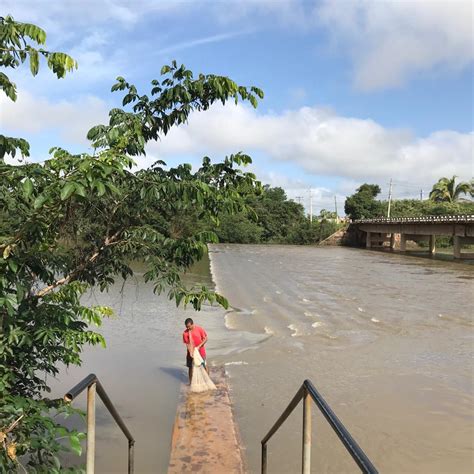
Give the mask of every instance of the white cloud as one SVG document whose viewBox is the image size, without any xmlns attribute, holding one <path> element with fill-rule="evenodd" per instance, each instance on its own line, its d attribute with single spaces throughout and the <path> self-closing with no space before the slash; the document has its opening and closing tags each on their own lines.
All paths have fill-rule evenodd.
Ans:
<svg viewBox="0 0 474 474">
<path fill-rule="evenodd" d="M 473 161 L 474 133 L 464 133 L 448 130 L 437 131 L 425 137 L 417 137 L 406 130 L 387 129 L 373 120 L 341 116 L 328 109 L 313 107 L 303 107 L 278 114 L 272 113 L 261 114 L 247 106 L 240 105 L 216 105 L 206 112 L 192 114 L 188 124 L 174 129 L 160 141 L 148 144 L 149 156 L 168 160 L 184 156 L 200 158 L 205 155 L 218 159 L 227 154 L 242 151 L 264 157 L 269 166 L 254 169 L 265 182 L 295 190 L 308 189 L 312 176 L 325 176 L 348 180 L 350 183 L 370 180 L 384 184 L 391 179 L 429 186 L 441 176 L 456 175 L 465 180 L 473 176 Z M 20 91 L 18 101 L 14 103 L 0 96 L 0 127 L 11 133 L 28 138 L 52 131 L 65 143 L 87 145 L 86 134 L 92 125 L 107 123 L 109 104 L 94 96 L 85 96 L 72 100 L 54 103 L 43 97 L 34 96 L 27 91 Z M 285 177 L 278 169 L 279 165 L 294 166 L 294 172 Z M 138 158 L 139 167 L 151 160 Z"/>
<path fill-rule="evenodd" d="M 44 97 L 34 96 L 27 91 L 21 90 L 16 102 L 12 102 L 3 95 L 0 95 L 0 128 L 16 135 L 23 136 L 28 139 L 33 134 L 38 134 L 50 131 L 57 131 L 63 140 L 78 144 L 87 144 L 86 135 L 91 127 L 100 123 L 107 123 L 109 106 L 103 100 L 91 95 L 80 97 L 73 101 L 62 101 L 53 103 Z M 51 143 L 50 146 L 56 145 L 59 143 Z"/>
<path fill-rule="evenodd" d="M 425 0 L 395 1 L 363 0 L 339 1 L 325 0 L 316 11 L 318 24 L 325 26 L 334 43 L 349 54 L 354 62 L 356 86 L 364 90 L 380 89 L 388 87 L 398 86 L 420 73 L 441 67 L 453 70 L 459 70 L 470 64 L 474 57 L 474 41 L 472 21 L 473 5 L 471 1 L 461 0 Z"/>
<path fill-rule="evenodd" d="M 429 185 L 440 177 L 456 174 L 463 179 L 468 179 L 473 175 L 472 160 L 474 133 L 462 133 L 448 130 L 435 132 L 425 137 L 416 137 L 407 130 L 388 129 L 371 120 L 340 116 L 327 109 L 304 107 L 279 114 L 259 114 L 248 106 L 213 106 L 209 112 L 192 114 L 188 125 L 174 129 L 160 141 L 149 145 L 150 152 L 165 158 L 175 155 L 220 156 L 242 150 L 248 153 L 259 153 L 276 162 L 284 162 L 293 164 L 305 173 L 345 178 L 353 181 L 372 180 L 385 183 L 389 178 L 411 181 L 415 177 L 417 183 Z"/>
<path fill-rule="evenodd" d="M 50 0 L 46 2 L 27 0 L 3 0 L 2 5 L 3 11 L 14 16 L 17 21 L 30 22 L 40 25 L 49 32 L 62 31 L 65 25 L 70 26 L 81 27 L 106 23 L 117 23 L 123 26 L 132 26 L 145 16 L 153 13 L 162 15 L 182 10 L 184 2 L 152 0 L 99 0 L 78 0 L 56 1 Z"/>
</svg>

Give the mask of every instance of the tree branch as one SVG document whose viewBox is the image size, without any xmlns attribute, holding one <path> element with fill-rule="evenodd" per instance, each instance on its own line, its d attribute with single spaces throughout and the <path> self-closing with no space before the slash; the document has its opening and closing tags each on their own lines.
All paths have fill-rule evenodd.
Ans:
<svg viewBox="0 0 474 474">
<path fill-rule="evenodd" d="M 52 284 L 38 291 L 34 296 L 38 298 L 42 298 L 58 287 L 68 283 L 74 280 L 89 264 L 94 262 L 100 256 L 104 249 L 110 246 L 115 243 L 118 237 L 124 229 L 120 229 L 110 237 L 106 237 L 102 246 L 73 271 L 68 275 L 56 281 Z"/>
</svg>

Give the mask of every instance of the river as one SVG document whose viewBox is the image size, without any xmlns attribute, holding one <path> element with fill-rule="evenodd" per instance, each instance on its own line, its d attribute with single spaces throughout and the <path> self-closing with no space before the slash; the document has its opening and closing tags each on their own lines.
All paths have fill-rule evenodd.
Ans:
<svg viewBox="0 0 474 474">
<path fill-rule="evenodd" d="M 231 394 L 250 472 L 260 472 L 260 441 L 306 378 L 310 378 L 380 472 L 406 473 L 417 472 L 461 473 L 473 471 L 473 293 L 474 267 L 465 264 L 339 247 L 220 245 L 210 246 L 212 278 L 218 290 L 228 298 L 232 306 L 228 312 L 216 307 L 206 307 L 199 313 L 178 309 L 163 297 L 156 297 L 140 278 L 113 287 L 107 294 L 91 294 L 89 299 L 113 306 L 118 316 L 106 322 L 101 330 L 108 340 L 108 349 L 87 349 L 82 367 L 64 372 L 54 386 L 57 394 L 91 371 L 97 373 L 136 438 L 136 472 L 166 472 L 179 385 L 185 379 L 184 352 L 180 338 L 184 318 L 190 316 L 209 333 L 208 356 L 212 364 L 224 364 L 230 378 Z M 313 472 L 358 472 L 357 468 L 320 414 L 313 410 Z M 301 472 L 301 406 L 269 443 L 269 472 L 282 473 Z M 123 472 L 126 464 L 126 442 L 105 411 L 99 406 L 97 472 Z M 205 260 L 186 277 L 190 282 L 212 284 Z"/>
</svg>

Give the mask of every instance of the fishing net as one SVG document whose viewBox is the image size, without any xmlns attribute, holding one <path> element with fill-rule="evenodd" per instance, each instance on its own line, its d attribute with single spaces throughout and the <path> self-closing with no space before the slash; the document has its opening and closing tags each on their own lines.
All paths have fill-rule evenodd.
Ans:
<svg viewBox="0 0 474 474">
<path fill-rule="evenodd" d="M 217 390 L 215 385 L 210 378 L 204 366 L 204 362 L 199 352 L 199 350 L 195 348 L 193 354 L 193 373 L 191 381 L 190 390 L 192 392 L 204 392 L 210 390 Z"/>
</svg>

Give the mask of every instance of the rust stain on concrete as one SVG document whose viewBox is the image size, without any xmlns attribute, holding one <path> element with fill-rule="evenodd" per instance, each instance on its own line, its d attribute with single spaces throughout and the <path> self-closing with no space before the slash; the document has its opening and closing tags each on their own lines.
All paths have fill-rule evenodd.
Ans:
<svg viewBox="0 0 474 474">
<path fill-rule="evenodd" d="M 188 385 L 182 385 L 181 392 L 173 432 L 170 460 L 167 474 L 177 474 L 185 472 L 192 472 L 201 474 L 244 473 L 245 469 L 239 442 L 238 432 L 234 422 L 228 388 L 226 381 L 224 368 L 211 368 L 211 376 L 218 390 L 202 393 L 190 393 Z"/>
</svg>

